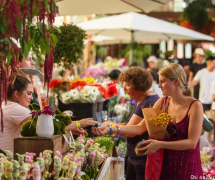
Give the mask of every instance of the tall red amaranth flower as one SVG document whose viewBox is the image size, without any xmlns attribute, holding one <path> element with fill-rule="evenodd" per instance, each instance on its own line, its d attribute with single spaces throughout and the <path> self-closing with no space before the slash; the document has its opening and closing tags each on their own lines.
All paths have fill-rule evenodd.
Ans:
<svg viewBox="0 0 215 180">
<path fill-rule="evenodd" d="M 53 11 L 53 6 L 54 0 L 50 0 L 49 4 L 50 6 L 50 12 L 51 12 L 48 17 L 48 22 L 52 24 L 53 22 L 54 24 L 55 18 L 55 14 L 56 14 L 54 9 Z"/>
<path fill-rule="evenodd" d="M 7 100 L 7 88 L 8 76 L 7 78 L 8 70 L 8 64 L 6 62 L 5 56 L 4 58 L 2 54 L 0 54 L 0 94 L 1 92 L 0 97 L 0 103 L 1 119 L 1 130 L 3 133 L 3 118 L 2 105 L 2 101 L 6 100 L 5 101 L 6 104 Z"/>
<path fill-rule="evenodd" d="M 16 69 L 16 65 L 18 58 L 19 51 L 17 47 L 11 40 L 11 38 L 17 39 L 23 38 L 27 42 L 29 38 L 29 31 L 30 24 L 32 21 L 33 16 L 36 16 L 39 21 L 43 23 L 43 36 L 46 43 L 48 43 L 47 38 L 49 38 L 49 42 L 53 44 L 52 39 L 48 34 L 49 33 L 46 29 L 45 21 L 45 17 L 48 17 L 49 27 L 52 27 L 52 23 L 54 22 L 55 13 L 53 9 L 54 0 L 4 0 L 3 2 L 0 0 L 0 6 L 3 7 L 0 15 L 0 19 L 4 20 L 4 27 L 0 31 L 0 39 L 6 39 L 0 42 L 0 103 L 4 100 L 7 101 L 7 86 L 6 82 L 8 81 L 8 76 L 13 73 L 14 69 Z M 45 83 L 49 83 L 51 78 L 53 67 L 53 58 L 54 47 L 50 44 L 50 54 L 46 55 L 45 78 Z M 40 46 L 39 42 L 33 41 L 36 45 Z M 10 62 L 11 67 L 8 69 L 8 62 Z M 34 6 L 37 6 L 37 10 L 34 12 Z M 47 2 L 50 7 L 45 6 Z M 0 104 L 0 111 L 2 111 L 1 106 L 2 104 Z M 28 23 L 26 25 L 26 19 L 28 19 Z M 3 123 L 1 129 L 3 132 Z M 11 75 L 11 82 L 13 79 Z M 21 28 L 23 30 L 20 32 Z M 22 22 L 22 25 L 19 24 Z M 3 116 L 2 112 L 1 114 Z"/>
<path fill-rule="evenodd" d="M 6 21 L 10 22 L 9 23 L 8 35 L 11 37 L 13 37 L 17 39 L 19 35 L 20 31 L 19 33 L 18 27 L 16 21 L 16 19 L 20 20 L 21 19 L 20 8 L 18 3 L 14 0 L 7 0 L 5 5 L 4 6 L 3 11 L 1 16 L 4 16 L 4 22 L 6 26 Z"/>
<path fill-rule="evenodd" d="M 50 53 L 48 56 L 47 54 L 45 58 L 44 73 L 45 71 L 44 85 L 49 84 L 52 78 L 53 65 L 54 61 L 54 54 L 53 56 L 54 50 L 54 46 L 53 48 L 52 44 L 50 44 Z M 48 85 L 47 96 L 49 91 L 49 86 Z"/>
</svg>

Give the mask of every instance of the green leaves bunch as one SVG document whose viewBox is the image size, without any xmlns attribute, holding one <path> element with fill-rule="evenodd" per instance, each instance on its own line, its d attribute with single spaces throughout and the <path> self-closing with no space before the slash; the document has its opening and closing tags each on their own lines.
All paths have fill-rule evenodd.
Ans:
<svg viewBox="0 0 215 180">
<path fill-rule="evenodd" d="M 77 26 L 72 24 L 67 24 L 69 25 L 64 24 L 64 25 L 59 27 L 60 31 L 60 32 L 57 30 L 56 29 L 53 31 L 55 35 L 57 38 L 57 43 L 55 49 L 54 58 L 54 62 L 61 66 L 62 66 L 66 69 L 70 69 L 73 65 L 74 64 L 78 63 L 83 56 L 84 42 L 84 41 L 86 38 L 86 32 Z"/>
</svg>

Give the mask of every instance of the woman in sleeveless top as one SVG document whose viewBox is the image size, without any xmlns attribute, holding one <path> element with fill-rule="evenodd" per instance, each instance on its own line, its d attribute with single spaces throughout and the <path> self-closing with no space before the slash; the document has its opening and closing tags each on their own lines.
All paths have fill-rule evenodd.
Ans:
<svg viewBox="0 0 215 180">
<path fill-rule="evenodd" d="M 150 144 L 144 148 L 139 150 L 146 150 L 145 154 L 152 153 L 160 149 L 164 148 L 164 155 L 163 166 L 161 175 L 160 180 L 182 180 L 199 179 L 203 179 L 203 175 L 201 165 L 200 154 L 198 144 L 202 129 L 203 119 L 203 109 L 202 104 L 198 101 L 191 97 L 190 98 L 191 93 L 187 84 L 186 79 L 186 75 L 182 67 L 178 64 L 171 64 L 159 70 L 159 86 L 161 89 L 164 96 L 169 96 L 166 105 L 166 111 L 173 116 L 173 123 L 169 124 L 167 128 L 168 134 L 166 141 L 148 140 Z M 147 130 L 144 119 L 137 125 L 122 127 L 120 134 L 135 135 L 141 134 Z M 106 134 L 110 132 L 110 127 L 101 127 L 93 129 L 96 134 L 101 135 Z M 159 110 L 162 105 L 163 98 L 160 98 L 153 107 Z"/>
</svg>

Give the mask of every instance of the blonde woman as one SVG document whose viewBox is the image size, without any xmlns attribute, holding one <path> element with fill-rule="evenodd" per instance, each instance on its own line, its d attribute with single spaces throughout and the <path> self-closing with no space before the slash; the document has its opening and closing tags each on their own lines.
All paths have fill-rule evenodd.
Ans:
<svg viewBox="0 0 215 180">
<path fill-rule="evenodd" d="M 161 176 L 160 180 L 189 180 L 193 178 L 200 179 L 203 175 L 201 164 L 199 148 L 199 140 L 201 133 L 202 129 L 203 117 L 203 108 L 201 103 L 194 98 L 190 97 L 191 93 L 186 81 L 186 75 L 181 65 L 177 64 L 171 64 L 159 70 L 159 87 L 161 88 L 163 95 L 168 97 L 168 105 L 166 109 L 167 112 L 172 115 L 173 119 L 173 124 L 168 124 L 167 130 L 169 134 L 165 141 L 149 140 L 150 144 L 144 148 L 139 150 L 146 150 L 145 154 L 152 153 L 160 149 L 164 148 L 164 158 Z M 143 133 L 147 131 L 144 119 L 137 125 L 120 127 L 120 135 L 138 135 Z M 96 134 L 101 135 L 106 134 L 110 132 L 110 127 L 105 127 L 95 128 L 93 130 Z M 160 110 L 163 98 L 160 98 L 153 107 Z"/>
</svg>

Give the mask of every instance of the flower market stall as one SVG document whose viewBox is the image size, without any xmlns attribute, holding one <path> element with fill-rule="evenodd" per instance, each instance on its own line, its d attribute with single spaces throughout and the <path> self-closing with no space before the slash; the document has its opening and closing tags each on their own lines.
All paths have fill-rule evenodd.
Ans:
<svg viewBox="0 0 215 180">
<path fill-rule="evenodd" d="M 50 84 L 50 89 L 52 93 L 58 95 L 58 107 L 62 112 L 70 109 L 73 113 L 73 120 L 78 120 L 91 117 L 95 120 L 101 123 L 108 118 L 108 99 L 118 94 L 116 82 L 111 82 L 102 84 L 96 83 L 95 79 L 91 77 L 86 77 L 88 78 L 82 79 L 75 78 L 72 80 L 65 80 L 53 79 Z M 87 129 L 89 136 L 94 136 L 91 132 L 91 127 L 88 127 Z"/>
<path fill-rule="evenodd" d="M 41 140 L 41 138 L 35 138 L 31 139 L 27 138 L 25 139 L 31 144 L 27 146 L 22 144 L 24 148 L 15 154 L 12 153 L 12 152 L 5 150 L 6 155 L 0 153 L 0 178 L 13 179 L 20 179 L 25 180 L 31 177 L 35 180 L 46 179 L 71 180 L 70 179 L 80 180 L 101 179 L 96 177 L 104 173 L 101 166 L 104 160 L 108 157 L 107 153 L 111 151 L 114 144 L 110 137 L 101 137 L 97 139 L 92 139 L 79 136 L 76 141 L 68 142 L 66 137 L 66 141 L 64 144 L 64 149 L 61 149 L 61 144 L 53 142 L 62 137 L 60 137 L 59 135 L 48 139 L 43 139 L 45 143 L 39 144 L 44 150 L 39 153 L 35 153 L 35 150 L 38 150 L 39 147 L 30 152 L 25 149 L 27 147 L 32 147 L 39 143 L 35 143 L 36 139 Z M 50 140 L 55 145 L 54 149 L 50 150 L 49 143 L 46 143 Z M 118 161 L 123 162 L 120 158 Z M 63 150 L 64 154 L 60 151 Z M 14 158 L 15 155 L 18 158 Z M 19 140 L 17 138 L 17 143 Z"/>
</svg>

